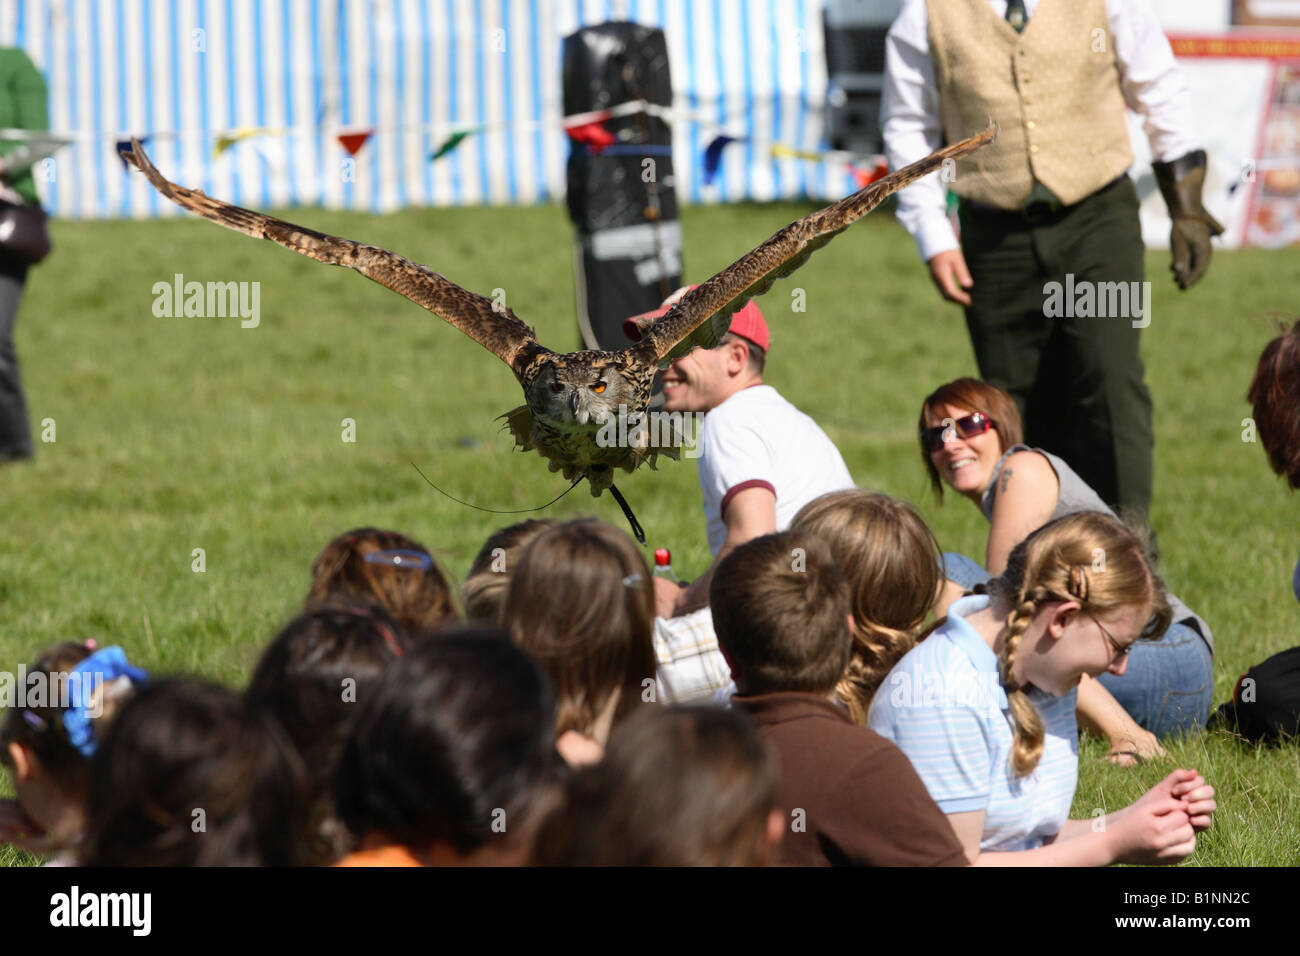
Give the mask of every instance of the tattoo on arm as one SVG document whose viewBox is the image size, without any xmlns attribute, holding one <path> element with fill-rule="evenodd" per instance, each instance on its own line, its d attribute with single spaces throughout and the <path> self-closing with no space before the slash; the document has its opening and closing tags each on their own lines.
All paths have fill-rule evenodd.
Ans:
<svg viewBox="0 0 1300 956">
<path fill-rule="evenodd" d="M 1004 467 L 999 479 L 999 493 L 1005 493 L 1009 480 L 1013 473 L 1011 467 Z"/>
</svg>

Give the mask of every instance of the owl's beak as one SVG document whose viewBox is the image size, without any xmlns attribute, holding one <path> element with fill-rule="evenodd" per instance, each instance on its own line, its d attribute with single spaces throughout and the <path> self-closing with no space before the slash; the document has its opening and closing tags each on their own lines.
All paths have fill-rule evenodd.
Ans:
<svg viewBox="0 0 1300 956">
<path fill-rule="evenodd" d="M 572 412 L 576 416 L 578 412 L 579 392 L 575 387 L 571 394 L 570 404 Z"/>
</svg>

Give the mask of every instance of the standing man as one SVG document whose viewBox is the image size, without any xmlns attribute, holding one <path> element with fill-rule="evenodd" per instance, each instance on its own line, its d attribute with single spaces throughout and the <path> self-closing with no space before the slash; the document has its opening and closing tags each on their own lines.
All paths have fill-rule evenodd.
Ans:
<svg viewBox="0 0 1300 956">
<path fill-rule="evenodd" d="M 700 481 L 709 546 L 715 559 L 708 571 L 683 590 L 656 577 L 656 616 L 674 618 L 707 605 L 712 570 L 734 548 L 756 537 L 785 529 L 803 504 L 825 493 L 855 486 L 839 451 L 822 429 L 761 379 L 770 342 L 769 326 L 752 300 L 734 314 L 729 329 L 714 349 L 698 348 L 674 361 L 663 374 L 665 412 L 706 413 L 698 440 Z M 624 329 L 635 338 L 637 324 L 665 312 L 692 286 L 675 291 L 658 311 L 624 321 Z"/>
<path fill-rule="evenodd" d="M 1146 518 L 1152 487 L 1151 402 L 1139 353 L 1140 328 L 1149 322 L 1149 300 L 1128 295 L 1124 315 L 1108 315 L 1096 307 L 1108 290 L 1141 291 L 1144 269 L 1137 196 L 1127 172 L 1133 161 L 1125 114 L 1125 104 L 1144 116 L 1158 184 L 1172 216 L 1173 277 L 1186 290 L 1208 269 L 1211 237 L 1223 229 L 1201 205 L 1206 156 L 1193 137 L 1190 98 L 1162 29 L 1146 0 L 905 0 L 887 38 L 882 127 L 889 164 L 896 169 L 995 120 L 1001 128 L 997 141 L 959 164 L 944 177 L 959 197 L 960 247 L 946 214 L 945 185 L 937 174 L 900 192 L 897 216 L 914 239 L 943 298 L 962 305 L 982 377 L 1013 395 L 1022 412 L 1028 442 L 1063 456 L 1115 510 Z M 1048 306 L 1048 284 L 1076 291 L 1090 286 L 1094 305 L 1083 318 Z"/>
</svg>

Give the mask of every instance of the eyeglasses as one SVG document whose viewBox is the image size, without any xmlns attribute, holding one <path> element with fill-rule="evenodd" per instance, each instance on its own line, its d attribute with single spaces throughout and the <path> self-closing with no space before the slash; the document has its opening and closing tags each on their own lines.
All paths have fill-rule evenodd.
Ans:
<svg viewBox="0 0 1300 956">
<path fill-rule="evenodd" d="M 401 568 L 408 568 L 426 570 L 432 566 L 433 562 L 430 556 L 423 552 L 406 549 L 394 549 L 368 553 L 364 557 L 364 561 L 368 563 L 385 564 Z"/>
<path fill-rule="evenodd" d="M 992 429 L 996 430 L 996 423 L 980 412 L 975 412 L 958 420 L 945 419 L 942 425 L 921 429 L 922 439 L 933 452 L 943 448 L 945 442 L 959 435 L 964 438 L 976 437 Z"/>
<path fill-rule="evenodd" d="M 1097 625 L 1103 635 L 1113 648 L 1114 652 L 1112 658 L 1112 663 L 1125 659 L 1129 654 L 1133 645 L 1121 645 L 1100 622 L 1094 615 L 1088 614 L 1089 618 L 1093 620 Z"/>
</svg>

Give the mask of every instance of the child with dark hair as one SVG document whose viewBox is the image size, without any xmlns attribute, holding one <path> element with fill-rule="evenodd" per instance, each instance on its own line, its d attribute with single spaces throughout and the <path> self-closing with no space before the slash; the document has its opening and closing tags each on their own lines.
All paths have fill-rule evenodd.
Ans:
<svg viewBox="0 0 1300 956">
<path fill-rule="evenodd" d="M 615 730 L 603 761 L 575 772 L 565 789 L 565 795 L 540 826 L 532 857 L 533 864 L 548 866 L 749 866 L 775 863 L 785 821 L 777 804 L 777 764 L 757 731 L 738 713 L 708 705 L 644 709 Z"/>
<path fill-rule="evenodd" d="M 1294 490 L 1300 490 L 1300 319 L 1284 329 L 1263 348 L 1247 396 L 1260 439 L 1272 470 Z M 1212 716 L 1209 726 L 1229 729 L 1248 741 L 1273 743 L 1300 738 L 1300 647 L 1293 647 L 1276 654 L 1252 668 L 1238 680 L 1231 700 L 1222 705 Z M 1296 563 L 1292 584 L 1296 599 L 1300 601 L 1300 559 Z"/>
<path fill-rule="evenodd" d="M 554 699 L 543 671 L 499 629 L 478 624 L 452 628 L 411 649 L 399 666 L 390 668 L 369 701 L 364 703 L 342 753 L 335 781 L 335 799 L 340 817 L 360 841 L 358 851 L 345 858 L 339 866 L 402 866 L 518 863 L 526 853 L 538 810 L 561 763 L 554 747 Z"/>
<path fill-rule="evenodd" d="M 780 803 L 792 813 L 780 854 L 782 863 L 801 865 L 963 865 L 964 850 L 908 760 L 897 747 L 873 731 L 855 724 L 835 694 L 851 658 L 854 640 L 849 588 L 828 547 L 809 533 L 787 532 L 760 537 L 735 548 L 717 567 L 710 586 L 710 602 L 719 643 L 738 688 L 731 706 L 750 717 L 781 760 Z"/>
<path fill-rule="evenodd" d="M 377 604 L 386 609 L 409 639 L 416 640 L 457 619 L 451 588 L 442 572 L 425 547 L 399 532 L 367 527 L 355 529 L 338 536 L 329 543 L 312 565 L 312 583 L 305 603 L 308 608 L 321 604 Z"/>
<path fill-rule="evenodd" d="M 640 551 L 627 533 L 597 519 L 579 519 L 558 524 L 542 532 L 525 547 L 508 585 L 501 622 L 519 646 L 541 664 L 549 676 L 557 696 L 556 732 L 562 755 L 573 765 L 597 760 L 612 728 L 638 706 L 657 701 L 656 660 L 653 642 L 654 601 L 650 572 Z"/>
<path fill-rule="evenodd" d="M 0 842 L 8 842 L 34 853 L 58 853 L 51 865 L 71 865 L 83 828 L 89 762 L 112 716 L 129 695 L 148 678 L 144 671 L 130 666 L 120 646 L 98 649 L 95 641 L 65 642 L 47 649 L 23 674 L 22 688 L 14 687 L 15 699 L 9 701 L 0 734 L 0 761 L 12 772 L 17 799 L 0 801 Z"/>
<path fill-rule="evenodd" d="M 488 538 L 474 559 L 462 590 L 464 608 L 467 619 L 496 623 L 499 619 L 509 578 L 525 546 L 539 534 L 556 523 L 550 519 L 528 519 L 497 531 Z"/>
<path fill-rule="evenodd" d="M 115 719 L 91 765 L 87 805 L 87 830 L 80 857 L 88 866 L 288 866 L 306 863 L 308 807 L 305 775 L 298 757 L 276 720 L 251 710 L 237 693 L 205 681 L 181 677 L 153 683 L 128 702 Z"/>
<path fill-rule="evenodd" d="M 316 837 L 311 854 L 320 864 L 332 862 L 351 850 L 353 842 L 333 811 L 332 782 L 342 748 L 361 704 L 370 699 L 385 671 L 405 653 L 409 643 L 387 612 L 378 606 L 323 607 L 298 615 L 270 644 L 257 664 L 245 696 L 252 709 L 269 713 L 279 721 L 302 758 L 310 785 L 312 806 L 311 828 Z"/>
<path fill-rule="evenodd" d="M 1292 490 L 1300 490 L 1300 319 L 1289 328 L 1285 328 L 1265 346 L 1259 358 L 1247 396 L 1259 433 L 1259 437 L 1274 472 L 1285 479 Z M 1300 582 L 1296 595 L 1300 598 Z"/>
</svg>

